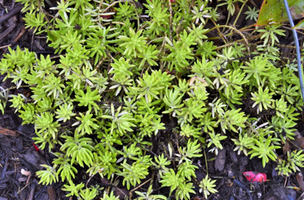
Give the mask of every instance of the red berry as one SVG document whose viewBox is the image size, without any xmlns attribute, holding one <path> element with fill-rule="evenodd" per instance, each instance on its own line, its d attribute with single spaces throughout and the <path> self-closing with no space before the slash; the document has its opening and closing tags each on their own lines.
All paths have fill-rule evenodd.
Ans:
<svg viewBox="0 0 304 200">
<path fill-rule="evenodd" d="M 243 174 L 249 182 L 254 183 L 258 182 L 261 183 L 266 181 L 267 177 L 268 176 L 264 173 L 260 173 L 258 172 L 246 171 L 248 172 L 244 172 Z"/>
<path fill-rule="evenodd" d="M 37 146 L 33 143 L 32 144 L 37 152 L 39 152 L 39 147 Z"/>
</svg>

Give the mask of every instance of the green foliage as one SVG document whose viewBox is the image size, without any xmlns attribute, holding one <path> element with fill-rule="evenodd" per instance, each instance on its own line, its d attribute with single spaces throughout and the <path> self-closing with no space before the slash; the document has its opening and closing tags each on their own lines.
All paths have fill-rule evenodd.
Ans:
<svg viewBox="0 0 304 200">
<path fill-rule="evenodd" d="M 30 123 L 34 122 L 35 118 L 35 106 L 31 104 L 24 104 L 22 107 L 23 110 L 19 110 L 20 116 L 23 120 L 23 124 L 32 124 Z"/>
<path fill-rule="evenodd" d="M 186 200 L 190 199 L 190 193 L 195 194 L 195 191 L 191 188 L 193 188 L 193 183 L 189 183 L 191 182 L 180 185 L 180 187 L 178 187 L 175 194 L 177 200 L 178 199 L 188 199 Z"/>
<path fill-rule="evenodd" d="M 287 160 L 278 159 L 279 162 L 277 167 L 276 168 L 276 169 L 280 175 L 285 176 L 290 176 L 292 172 L 301 171 L 299 167 L 303 168 L 304 167 L 303 163 L 304 159 L 304 155 L 302 151 L 295 151 L 297 150 L 291 152 L 287 152 Z"/>
<path fill-rule="evenodd" d="M 143 68 L 146 63 L 147 63 L 151 66 L 156 66 L 158 65 L 156 61 L 154 60 L 157 60 L 157 55 L 159 54 L 159 50 L 157 50 L 155 45 L 150 45 L 148 46 L 144 46 L 142 52 L 137 56 L 143 60 L 140 63 L 139 68 Z"/>
<path fill-rule="evenodd" d="M 219 192 L 215 189 L 216 185 L 215 184 L 216 180 L 213 180 L 208 177 L 208 175 L 205 175 L 207 176 L 203 179 L 201 181 L 199 186 L 200 188 L 199 192 L 202 193 L 203 191 L 205 199 L 207 199 L 208 195 L 212 194 L 210 193 L 214 193 Z"/>
<path fill-rule="evenodd" d="M 164 103 L 168 106 L 169 109 L 165 111 L 162 112 L 165 113 L 172 113 L 172 116 L 175 116 L 176 114 L 176 110 L 177 110 L 182 107 L 183 107 L 183 104 L 181 103 L 183 95 L 180 95 L 180 93 L 177 89 L 175 90 L 170 90 L 167 88 L 166 87 L 165 94 L 165 95 L 163 99 Z"/>
<path fill-rule="evenodd" d="M 178 171 L 182 172 L 181 173 L 181 176 L 186 177 L 184 178 L 188 179 L 190 182 L 192 177 L 196 177 L 195 172 L 196 169 L 198 169 L 198 167 L 194 165 L 192 165 L 192 163 L 190 161 L 186 160 L 186 161 L 178 166 Z M 188 198 L 190 198 L 189 196 Z"/>
<path fill-rule="evenodd" d="M 135 120 L 132 118 L 132 114 L 127 112 L 127 111 L 120 112 L 120 111 L 122 107 L 117 108 L 117 112 L 115 112 L 114 106 L 115 105 L 111 104 L 111 115 L 103 115 L 102 118 L 110 119 L 112 120 L 111 129 L 111 133 L 117 128 L 119 133 L 122 135 L 128 131 L 132 131 L 131 127 L 136 126 L 131 122 Z"/>
<path fill-rule="evenodd" d="M 54 123 L 53 118 L 54 118 L 53 114 L 52 114 L 48 112 L 44 112 L 46 113 L 41 113 L 41 116 L 37 115 L 35 126 L 36 124 L 36 129 L 39 129 L 38 133 L 43 134 L 41 133 L 51 135 L 53 140 L 56 140 L 56 134 L 58 131 L 58 127 L 60 126 L 58 122 L 56 120 Z"/>
<path fill-rule="evenodd" d="M 249 62 L 246 62 L 247 66 L 242 66 L 242 67 L 247 74 L 246 78 L 244 79 L 248 80 L 248 78 L 253 84 L 254 85 L 259 86 L 258 87 L 262 85 L 263 80 L 270 75 L 269 72 L 269 70 L 271 66 L 271 64 L 266 57 L 263 57 L 262 55 L 256 57 Z"/>
<path fill-rule="evenodd" d="M 61 136 L 66 140 L 65 143 L 61 146 L 61 150 L 65 152 L 68 157 L 71 157 L 71 164 L 72 166 L 75 161 L 76 160 L 79 165 L 83 167 L 83 163 L 89 166 L 92 164 L 93 156 L 92 150 L 95 148 L 91 145 L 93 144 L 90 138 L 85 137 L 81 137 L 75 130 L 74 137 L 68 136 Z"/>
<path fill-rule="evenodd" d="M 44 13 L 32 13 L 30 12 L 26 14 L 24 19 L 26 22 L 26 28 L 35 28 L 34 31 L 34 32 L 38 31 L 37 34 L 44 32 L 45 31 L 40 29 L 44 28 L 42 27 L 46 25 L 47 21 L 44 21 L 45 15 Z"/>
<path fill-rule="evenodd" d="M 281 147 L 279 146 L 275 146 L 273 143 L 277 141 L 279 141 L 280 140 L 275 138 L 269 137 L 268 136 L 266 140 L 264 137 L 265 136 L 260 136 L 258 140 L 257 139 L 253 142 L 255 142 L 255 145 L 251 146 L 251 150 L 252 149 L 248 154 L 251 154 L 251 158 L 255 157 L 262 158 L 262 163 L 264 168 L 266 164 L 267 163 L 269 162 L 269 158 L 274 161 L 276 160 L 277 156 L 274 152 L 275 149 L 279 149 Z"/>
<path fill-rule="evenodd" d="M 215 120 L 214 120 L 215 118 L 210 115 L 212 115 L 211 112 L 207 112 L 202 118 L 197 121 L 201 123 L 200 124 L 203 128 L 204 132 L 209 132 L 207 131 L 214 132 L 214 128 L 217 127 L 217 124 Z"/>
<path fill-rule="evenodd" d="M 58 98 L 60 96 L 58 95 L 63 93 L 62 88 L 65 86 L 61 83 L 62 81 L 60 77 L 55 77 L 55 76 L 53 73 L 46 77 L 44 84 L 45 82 L 45 85 L 41 88 L 44 89 L 48 96 L 54 95 L 53 96 L 54 98 Z"/>
<path fill-rule="evenodd" d="M 0 87 L 0 109 L 3 113 L 8 104 L 15 109 L 24 124 L 34 124 L 36 136 L 32 137 L 42 150 L 46 148 L 56 156 L 52 162 L 52 166 L 45 166 L 45 170 L 37 172 L 41 184 L 51 184 L 62 180 L 67 196 L 76 196 L 82 199 L 92 199 L 101 197 L 105 199 L 118 199 L 106 188 L 85 187 L 84 183 L 78 182 L 77 178 L 83 171 L 91 178 L 95 176 L 106 177 L 114 185 L 119 181 L 129 190 L 135 191 L 135 199 L 191 199 L 198 184 L 194 182 L 198 168 L 194 163 L 196 159 L 202 160 L 202 150 L 216 153 L 223 148 L 223 142 L 233 142 L 238 153 L 260 158 L 264 166 L 271 160 L 277 160 L 275 152 L 286 139 L 293 139 L 296 123 L 303 105 L 301 100 L 299 80 L 295 74 L 290 63 L 281 65 L 277 36 L 285 34 L 276 26 L 268 26 L 264 29 L 258 29 L 251 34 L 260 34 L 262 44 L 258 46 L 252 45 L 249 50 L 256 57 L 247 57 L 247 45 L 242 45 L 243 41 L 233 41 L 234 32 L 240 33 L 234 27 L 230 33 L 223 32 L 218 34 L 227 43 L 219 46 L 216 37 L 210 39 L 210 31 L 232 28 L 227 25 L 207 29 L 206 24 L 215 23 L 219 17 L 217 7 L 227 7 L 230 16 L 236 14 L 236 6 L 244 2 L 239 0 L 222 1 L 215 7 L 208 7 L 210 1 L 194 1 L 178 0 L 174 2 L 155 0 L 149 0 L 143 5 L 146 9 L 139 8 L 136 2 L 73 0 L 57 2 L 57 6 L 50 8 L 54 13 L 54 17 L 45 13 L 43 1 L 34 0 L 30 1 L 18 0 L 24 4 L 26 26 L 33 29 L 37 33 L 46 33 L 49 44 L 58 55 L 58 59 L 48 56 L 38 56 L 27 49 L 17 46 L 16 50 L 9 48 L 0 63 L 0 73 L 16 85 L 9 88 Z M 292 152 L 287 155 L 287 160 L 278 160 L 278 172 L 284 176 L 295 172 L 303 163 L 302 153 Z M 215 183 L 207 175 L 199 184 L 205 197 L 216 192 Z M 156 195 L 154 186 L 160 183 L 164 187 L 170 187 L 170 194 Z M 19 88 L 31 89 L 30 96 L 25 97 L 18 93 Z M 156 171 L 155 183 L 148 185 L 149 173 Z M 256 11 L 249 8 L 247 18 L 256 19 Z M 246 57 L 244 63 L 238 57 Z"/>
<path fill-rule="evenodd" d="M 152 164 L 156 169 L 160 170 L 158 171 L 160 175 L 160 176 L 164 175 L 162 174 L 168 171 L 168 170 L 167 166 L 171 164 L 171 162 L 167 160 L 168 159 L 164 157 L 164 154 L 162 154 L 157 157 L 155 157 L 155 162 L 152 162 Z"/>
<path fill-rule="evenodd" d="M 184 178 L 178 173 L 174 173 L 176 172 L 172 169 L 168 170 L 170 171 L 164 173 L 164 174 L 161 178 L 163 179 L 159 181 L 162 183 L 162 186 L 169 187 L 170 187 L 170 193 L 176 189 L 178 187 L 183 184 Z"/>
<path fill-rule="evenodd" d="M 258 92 L 251 93 L 252 97 L 252 100 L 255 101 L 255 102 L 252 107 L 255 107 L 257 104 L 257 113 L 261 112 L 263 109 L 263 107 L 266 111 L 267 109 L 272 107 L 271 104 L 272 100 L 273 102 L 272 95 L 274 94 L 270 93 L 269 94 L 269 90 L 267 87 L 264 92 L 263 90 L 260 86 Z"/>
<path fill-rule="evenodd" d="M 266 29 L 260 29 L 257 31 L 264 34 L 261 37 L 261 39 L 264 39 L 264 45 L 269 44 L 272 46 L 274 46 L 275 42 L 278 42 L 279 44 L 279 41 L 276 35 L 278 35 L 285 36 L 284 32 L 285 31 L 281 29 L 277 29 L 282 25 L 268 25 L 264 28 Z"/>
<path fill-rule="evenodd" d="M 144 164 L 137 161 L 138 162 L 135 162 L 131 165 L 125 162 L 121 164 L 121 165 L 123 169 L 121 172 L 117 173 L 119 175 L 124 177 L 123 181 L 123 185 L 127 184 L 126 185 L 128 190 L 130 189 L 130 185 L 135 186 L 135 185 L 140 183 L 140 180 L 144 178 L 149 174 L 148 169 L 149 165 Z"/>
<path fill-rule="evenodd" d="M 94 102 L 96 102 L 100 101 L 100 95 L 98 94 L 98 90 L 91 91 L 91 88 L 89 87 L 86 88 L 86 93 L 85 93 L 81 90 L 80 90 L 76 92 L 75 101 L 81 102 L 77 105 L 82 106 L 87 106 L 89 113 L 92 109 L 93 106 L 95 112 L 96 113 L 98 109 L 98 105 Z"/>
<path fill-rule="evenodd" d="M 204 19 L 205 18 L 210 18 L 210 16 L 208 14 L 208 7 L 207 9 L 203 7 L 205 6 L 203 4 L 200 9 L 198 7 L 194 7 L 193 10 L 191 10 L 194 15 L 192 19 L 196 21 L 195 22 L 197 25 L 199 21 L 202 21 L 200 22 L 204 24 L 206 23 Z"/>
<path fill-rule="evenodd" d="M 247 133 L 243 134 L 245 135 L 239 134 L 239 138 L 238 140 L 236 139 L 232 139 L 232 140 L 236 146 L 234 150 L 234 151 L 238 151 L 238 154 L 239 156 L 242 151 L 247 157 L 248 152 L 247 154 L 247 149 L 248 149 L 254 144 L 254 140 L 252 136 L 251 138 Z"/>
<path fill-rule="evenodd" d="M 240 112 L 240 109 L 236 109 L 238 110 L 232 110 L 226 111 L 224 115 L 219 119 L 218 123 L 220 123 L 221 127 L 223 132 L 226 133 L 226 129 L 233 130 L 231 131 L 237 132 L 237 130 L 234 126 L 244 128 L 245 126 L 244 124 L 247 119 L 247 118 L 243 112 Z"/>
<path fill-rule="evenodd" d="M 135 17 L 136 17 L 134 5 L 127 2 L 123 3 L 119 2 L 119 7 L 116 9 L 117 13 L 115 16 L 115 20 L 122 21 L 123 21 L 128 18 Z"/>
<path fill-rule="evenodd" d="M 146 38 L 143 36 L 141 36 L 142 31 L 138 31 L 136 34 L 135 32 L 131 27 L 129 31 L 130 37 L 122 36 L 119 37 L 119 39 L 123 42 L 119 45 L 124 48 L 124 54 L 127 56 L 136 57 L 138 53 L 142 53 L 143 49 L 142 50 L 142 46 L 146 45 Z"/>
<path fill-rule="evenodd" d="M 110 178 L 111 175 L 117 171 L 116 164 L 117 158 L 116 160 L 117 153 L 109 152 L 107 151 L 103 153 L 100 153 L 103 151 L 100 151 L 98 156 L 95 152 L 94 155 L 93 162 L 92 166 L 88 171 L 90 175 L 94 174 L 98 172 L 102 175 L 100 176 L 107 175 L 109 175 L 106 177 Z M 102 173 L 99 172 L 102 171 Z"/>
<path fill-rule="evenodd" d="M 257 21 L 257 19 L 259 15 L 259 10 L 255 10 L 257 9 L 254 7 L 253 8 L 249 7 L 248 6 L 248 11 L 245 12 L 246 16 L 247 14 L 246 19 L 250 18 L 248 19 L 252 20 Z"/>
<path fill-rule="evenodd" d="M 86 188 L 85 190 L 81 190 L 80 193 L 80 197 L 81 195 L 82 199 L 87 200 L 92 200 L 97 196 L 98 192 L 99 191 L 95 188 L 93 186 L 90 190 L 90 188 Z"/>
<path fill-rule="evenodd" d="M 227 10 L 229 11 L 230 15 L 233 15 L 235 11 L 235 4 L 238 2 L 242 2 L 242 3 L 245 1 L 241 0 L 225 0 L 227 1 L 218 5 L 219 6 L 227 5 Z M 220 0 L 222 1 L 224 0 Z"/>
<path fill-rule="evenodd" d="M 113 47 L 111 47 L 111 44 L 115 42 L 115 41 L 109 39 L 116 36 L 114 35 L 118 33 L 115 33 L 111 34 L 111 30 L 112 31 L 110 27 L 106 29 L 105 27 L 100 27 L 96 29 L 98 30 L 93 30 L 95 31 L 91 33 L 87 41 L 87 48 L 90 57 L 95 57 L 94 65 L 96 65 L 100 60 L 105 58 L 108 57 L 107 52 L 106 54 L 106 49 L 113 49 Z"/>
<path fill-rule="evenodd" d="M 194 118 L 199 118 L 201 117 L 203 112 L 206 111 L 206 107 L 205 109 L 204 106 L 205 104 L 201 101 L 193 100 L 195 99 L 191 98 L 186 101 L 184 101 L 185 107 L 181 108 L 181 110 L 179 111 L 177 111 L 177 113 L 179 120 L 178 122 L 182 125 L 187 122 L 189 122 L 191 123 Z"/>
<path fill-rule="evenodd" d="M 193 59 L 192 47 L 191 49 L 188 43 L 188 46 L 187 43 L 185 44 L 184 45 L 182 41 L 173 41 L 173 44 L 171 45 L 167 44 L 166 46 L 170 51 L 171 53 L 163 60 L 168 61 L 169 61 L 172 63 L 169 67 L 170 71 L 171 70 L 175 69 L 178 72 L 182 71 L 184 69 L 189 65 L 189 61 L 187 60 Z M 193 35 L 188 35 L 189 39 L 192 42 L 190 43 L 194 42 L 195 38 L 194 39 Z"/>
<path fill-rule="evenodd" d="M 181 127 L 181 132 L 179 133 L 183 136 L 189 137 L 190 138 L 191 136 L 195 138 L 199 138 L 201 134 L 199 131 L 200 131 L 200 128 L 193 128 L 195 127 L 188 125 L 190 124 L 187 124 Z"/>
<path fill-rule="evenodd" d="M 57 171 L 57 176 L 62 178 L 60 179 L 64 182 L 65 179 L 70 180 L 73 178 L 75 178 L 75 173 L 79 172 L 78 171 L 71 163 L 71 159 L 67 158 L 62 155 L 59 154 L 59 157 L 57 159 L 53 160 L 53 162 L 55 165 L 59 165 L 59 167 Z"/>
<path fill-rule="evenodd" d="M 93 114 L 90 114 L 88 110 L 85 115 L 81 113 L 80 112 L 80 117 L 76 117 L 76 119 L 78 120 L 77 125 L 79 121 L 80 125 L 78 127 L 77 132 L 80 132 L 80 134 L 86 134 L 84 133 L 90 134 L 96 129 L 98 128 L 98 125 L 95 123 L 96 119 L 91 117 L 93 117 Z"/>
<path fill-rule="evenodd" d="M 47 169 L 45 170 L 38 171 L 36 174 L 38 174 L 36 175 L 40 178 L 39 185 L 40 183 L 44 184 L 49 185 L 53 183 L 58 181 L 58 177 L 55 170 L 56 170 L 56 169 L 50 166 L 46 165 L 40 165 L 45 168 Z"/>
<path fill-rule="evenodd" d="M 63 106 L 59 106 L 59 107 L 55 113 L 56 113 L 56 118 L 58 118 L 57 122 L 58 121 L 60 121 L 67 122 L 65 121 L 72 119 L 70 118 L 74 116 L 77 114 L 73 113 L 73 106 L 70 104 L 64 104 Z"/>
<path fill-rule="evenodd" d="M 166 197 L 162 195 L 152 195 L 153 189 L 152 190 L 152 186 L 151 184 L 149 188 L 148 188 L 147 192 L 143 192 L 135 191 L 136 194 L 140 196 L 139 197 L 135 199 L 138 200 L 161 200 L 159 199 L 167 200 L 167 197 Z"/>
<path fill-rule="evenodd" d="M 152 33 L 152 35 L 161 35 L 161 33 L 167 32 L 167 28 L 169 24 L 169 17 L 168 8 L 167 8 L 163 6 L 161 1 L 159 0 L 151 0 L 153 1 L 147 0 L 147 3 L 149 4 L 144 4 L 147 9 L 146 12 L 152 19 L 146 23 L 148 23 L 149 30 L 149 33 Z"/>
<path fill-rule="evenodd" d="M 138 87 L 132 87 L 132 90 L 138 94 L 137 99 L 144 97 L 147 103 L 149 103 L 154 99 L 159 99 L 158 95 L 162 95 L 163 93 L 164 88 L 168 87 L 170 84 L 170 80 L 174 79 L 172 77 L 166 73 L 159 70 L 160 71 L 152 71 L 151 75 L 149 75 L 147 70 L 146 72 L 141 79 L 140 77 L 138 81 L 137 79 L 138 85 Z"/>
<path fill-rule="evenodd" d="M 284 142 L 286 138 L 288 138 L 292 140 L 294 139 L 294 133 L 296 130 L 294 128 L 296 124 L 293 120 L 289 118 L 289 120 L 287 117 L 283 119 L 280 117 L 275 116 L 275 117 L 272 118 L 271 125 L 274 127 L 275 133 L 278 137 L 279 136 Z M 284 136 L 281 134 L 283 133 L 287 134 Z M 287 114 L 286 116 L 288 116 Z"/>
<path fill-rule="evenodd" d="M 70 192 L 66 195 L 67 197 L 71 196 L 75 196 L 79 197 L 80 192 L 81 193 L 83 186 L 84 188 L 84 183 L 82 183 L 75 185 L 70 179 L 69 184 L 65 184 L 62 189 L 63 191 Z"/>
<path fill-rule="evenodd" d="M 137 121 L 139 125 L 138 125 L 140 130 L 139 135 L 142 137 L 147 136 L 151 137 L 152 134 L 157 135 L 157 133 L 161 130 L 165 129 L 164 124 L 160 122 L 160 117 L 159 115 L 151 114 L 146 113 L 145 115 L 139 115 Z M 145 100 L 144 103 L 146 103 Z"/>
<path fill-rule="evenodd" d="M 17 110 L 14 111 L 16 112 L 21 109 L 21 108 L 24 104 L 24 102 L 26 99 L 26 97 L 24 95 L 20 94 L 16 95 L 18 96 L 13 96 L 11 100 L 10 100 L 12 103 L 11 107 L 13 107 Z"/>
<path fill-rule="evenodd" d="M 210 139 L 207 140 L 208 144 L 207 147 L 211 147 L 209 146 L 214 145 L 215 147 L 209 151 L 215 151 L 216 156 L 218 153 L 218 149 L 223 149 L 223 146 L 221 145 L 221 141 L 227 138 L 227 136 L 223 136 L 219 134 L 214 134 L 216 133 L 213 132 L 209 133 Z"/>
<path fill-rule="evenodd" d="M 44 0 L 16 0 L 16 2 L 21 2 L 24 6 L 22 10 L 22 12 L 31 11 L 29 12 L 35 11 L 40 9 L 40 7 L 44 7 Z"/>
<path fill-rule="evenodd" d="M 116 198 L 114 195 L 112 190 L 109 196 L 105 191 L 102 198 L 104 200 L 119 200 L 119 199 L 118 195 Z"/>
<path fill-rule="evenodd" d="M 200 145 L 196 139 L 194 142 L 188 139 L 187 147 L 180 147 L 179 152 L 181 153 L 176 155 L 179 157 L 180 157 L 180 159 L 179 163 L 181 163 L 183 160 L 190 161 L 189 157 L 190 158 L 197 157 L 201 157 L 202 155 L 203 154 L 198 154 L 201 152 Z"/>
<path fill-rule="evenodd" d="M 290 168 L 290 163 L 287 161 L 279 159 L 278 162 L 278 164 L 276 168 L 274 169 L 277 170 L 279 175 L 284 176 L 289 176 L 292 172 L 292 170 Z"/>
<path fill-rule="evenodd" d="M 209 41 L 205 41 L 201 44 L 199 43 L 197 51 L 197 53 L 201 55 L 202 57 L 203 64 L 207 64 L 209 67 L 206 69 L 210 68 L 212 69 L 214 64 L 211 60 L 211 62 L 206 62 L 205 58 L 209 58 L 210 59 L 217 54 L 215 50 L 216 48 L 216 46 L 214 46 L 212 41 L 208 42 Z M 200 70 L 207 70 L 204 68 L 200 68 Z M 207 75 L 206 78 L 208 77 Z M 198 60 L 197 62 L 199 62 Z"/>
</svg>

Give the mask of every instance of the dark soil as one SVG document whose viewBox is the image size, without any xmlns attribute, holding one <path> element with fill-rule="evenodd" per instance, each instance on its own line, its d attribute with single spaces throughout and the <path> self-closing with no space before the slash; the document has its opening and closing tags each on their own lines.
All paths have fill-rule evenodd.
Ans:
<svg viewBox="0 0 304 200">
<path fill-rule="evenodd" d="M 218 182 L 216 182 L 218 193 L 212 195 L 207 199 L 232 200 L 262 199 L 267 200 L 291 200 L 302 199 L 304 186 L 302 173 L 293 174 L 289 177 L 279 177 L 274 168 L 278 165 L 274 162 L 269 162 L 264 169 L 260 159 L 255 158 L 251 160 L 242 154 L 238 155 L 234 150 L 233 143 L 225 142 L 223 151 L 222 149 L 217 156 L 205 149 L 208 160 L 208 166 L 205 165 L 205 160 L 195 160 L 195 164 L 200 168 L 197 171 L 197 180 L 193 180 L 195 185 L 205 176 L 207 167 L 210 177 Z M 0 200 L 41 200 L 74 199 L 65 197 L 65 193 L 61 189 L 62 183 L 57 183 L 49 186 L 45 186 L 38 184 L 39 180 L 35 175 L 36 171 L 41 170 L 41 164 L 51 164 L 53 157 L 48 150 L 41 151 L 36 149 L 31 138 L 35 136 L 33 125 L 22 125 L 22 121 L 14 111 L 7 105 L 4 115 L 0 116 Z M 45 36 L 34 36 L 32 30 L 26 29 L 22 17 L 24 16 L 20 11 L 22 6 L 14 3 L 14 0 L 0 0 L 0 60 L 8 50 L 8 46 L 15 50 L 18 44 L 21 49 L 26 48 L 39 54 L 49 54 L 53 56 L 53 49 L 48 47 Z M 244 171 L 252 171 L 266 173 L 268 180 L 263 183 L 252 184 L 242 175 Z M 94 177 L 90 181 L 91 184 L 98 184 L 102 186 L 112 186 L 116 194 L 122 197 L 130 192 L 126 190 L 123 186 L 113 186 L 105 179 Z M 245 20 L 244 10 L 241 14 L 236 27 L 241 28 L 255 23 L 249 20 Z M 288 48 L 283 45 L 281 51 L 283 60 L 289 59 L 289 55 L 294 54 L 294 48 Z M 278 38 L 286 45 L 290 45 L 293 40 L 293 36 L 289 28 L 288 33 L 286 37 Z M 0 75 L 0 87 L 7 88 L 11 87 L 10 79 L 3 81 L 4 75 Z M 79 170 L 78 182 L 87 182 L 89 177 L 85 175 L 85 170 Z M 22 93 L 26 96 L 30 96 L 30 91 L 24 88 L 10 92 L 14 94 Z M 250 0 L 247 4 L 251 6 L 256 6 L 259 8 L 262 2 L 259 0 Z M 196 190 L 197 194 L 191 197 L 195 200 L 204 199 L 197 186 Z M 174 129 L 174 122 L 167 120 L 166 125 L 167 131 Z M 223 10 L 219 10 L 223 18 L 223 24 L 225 23 L 227 11 Z M 158 142 L 164 139 L 177 139 L 175 138 L 154 138 L 152 142 Z M 303 129 L 302 121 L 299 122 L 297 127 L 300 133 Z M 217 36 L 216 33 L 211 32 L 209 36 Z M 261 116 L 267 118 L 267 113 L 262 113 Z M 215 44 L 222 44 L 222 41 L 215 41 Z M 279 156 L 284 156 L 283 152 L 278 152 Z M 156 191 L 160 193 L 168 193 L 168 191 Z M 8 14 L 4 13 L 7 8 Z M 56 1 L 51 1 L 55 5 Z M 248 105 L 248 101 L 243 103 Z M 157 149 L 152 151 L 157 153 Z M 235 40 L 239 39 L 237 35 Z M 235 20 L 232 18 L 231 23 Z"/>
</svg>

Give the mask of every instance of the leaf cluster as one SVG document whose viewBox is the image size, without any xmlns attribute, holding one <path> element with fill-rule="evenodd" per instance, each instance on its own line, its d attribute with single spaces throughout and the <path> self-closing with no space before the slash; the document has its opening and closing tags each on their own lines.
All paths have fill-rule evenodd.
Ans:
<svg viewBox="0 0 304 200">
<path fill-rule="evenodd" d="M 202 150 L 218 153 L 218 149 L 223 149 L 223 142 L 231 139 L 235 146 L 234 150 L 260 159 L 264 167 L 271 160 L 279 162 L 278 168 L 279 174 L 287 175 L 302 167 L 303 157 L 300 153 L 291 153 L 284 162 L 277 158 L 276 149 L 280 149 L 280 142 L 293 139 L 296 122 L 303 105 L 299 94 L 300 88 L 299 81 L 289 64 L 280 66 L 277 35 L 284 35 L 283 31 L 276 25 L 257 30 L 265 44 L 252 49 L 252 54 L 259 54 L 243 62 L 235 58 L 246 56 L 245 46 L 237 41 L 217 48 L 207 35 L 209 30 L 204 26 L 210 21 L 215 23 L 218 17 L 217 8 L 225 5 L 232 16 L 235 12 L 235 5 L 244 1 L 223 1 L 215 8 L 209 7 L 208 1 L 195 1 L 177 0 L 176 4 L 158 0 L 148 0 L 141 10 L 136 7 L 136 2 L 71 0 L 57 2 L 57 6 L 50 9 L 57 12 L 53 18 L 45 14 L 43 1 L 22 1 L 25 6 L 27 26 L 35 29 L 37 33 L 46 34 L 50 46 L 59 54 L 57 63 L 51 56 L 38 56 L 27 49 L 18 47 L 14 50 L 9 47 L 9 51 L 0 62 L 0 73 L 11 79 L 16 88 L 0 89 L 0 110 L 4 112 L 8 100 L 25 124 L 34 124 L 36 136 L 34 139 L 41 149 L 59 149 L 51 166 L 44 165 L 45 169 L 36 173 L 44 185 L 60 181 L 64 182 L 63 189 L 67 192 L 67 196 L 75 196 L 85 199 L 94 199 L 101 193 L 104 199 L 118 199 L 111 193 L 107 193 L 107 189 L 91 187 L 87 188 L 76 180 L 83 167 L 90 178 L 96 175 L 113 180 L 118 180 L 128 189 L 139 187 L 135 192 L 139 199 L 165 199 L 174 195 L 176 199 L 191 199 L 195 187 L 199 186 L 206 199 L 210 193 L 216 193 L 215 181 L 206 176 L 200 183 L 195 185 L 196 171 L 199 170 L 194 161 L 203 158 Z M 157 181 L 164 187 L 169 187 L 170 193 L 163 195 L 156 194 L 152 184 L 144 186 L 152 170 L 156 170 Z M 25 87 L 31 89 L 31 96 L 26 98 L 21 95 L 14 95 L 11 90 Z M 167 138 L 155 146 L 154 139 Z M 255 18 L 254 10 L 250 10 L 249 16 Z M 160 149 L 156 154 L 152 149 Z M 170 121 L 174 124 L 170 129 Z"/>
</svg>

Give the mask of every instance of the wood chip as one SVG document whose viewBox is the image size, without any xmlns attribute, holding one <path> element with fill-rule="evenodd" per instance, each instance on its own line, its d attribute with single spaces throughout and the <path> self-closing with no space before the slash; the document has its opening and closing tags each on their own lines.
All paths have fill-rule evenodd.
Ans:
<svg viewBox="0 0 304 200">
<path fill-rule="evenodd" d="M 291 150 L 290 148 L 290 144 L 287 140 L 282 148 L 283 152 L 283 153 L 285 156 L 288 151 L 290 154 Z"/>
<path fill-rule="evenodd" d="M 47 187 L 47 192 L 50 200 L 56 200 L 56 193 L 52 185 L 48 186 Z"/>
<path fill-rule="evenodd" d="M 21 169 L 21 174 L 25 176 L 31 176 L 31 172 L 29 171 L 27 171 L 23 169 Z"/>
<path fill-rule="evenodd" d="M 215 163 L 215 169 L 219 171 L 222 171 L 224 169 L 226 158 L 226 149 L 221 149 L 223 150 L 219 150 L 219 152 L 216 158 Z"/>
<path fill-rule="evenodd" d="M 14 137 L 18 136 L 18 132 L 17 134 L 16 131 L 14 131 L 4 128 L 0 127 L 0 134 L 9 136 Z"/>
<path fill-rule="evenodd" d="M 301 172 L 296 175 L 296 179 L 298 183 L 300 188 L 301 188 L 302 191 L 304 191 L 304 186 L 303 175 Z"/>
</svg>

